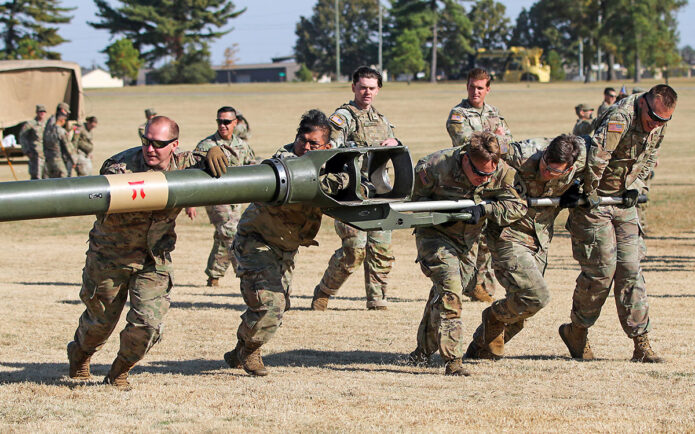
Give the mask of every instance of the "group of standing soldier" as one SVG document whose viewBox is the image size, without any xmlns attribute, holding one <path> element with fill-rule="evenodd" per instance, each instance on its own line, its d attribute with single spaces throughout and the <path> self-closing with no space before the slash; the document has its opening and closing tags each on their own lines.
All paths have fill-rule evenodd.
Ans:
<svg viewBox="0 0 695 434">
<path fill-rule="evenodd" d="M 465 209 L 471 219 L 416 229 L 417 262 L 432 284 L 417 334 L 417 347 L 405 360 L 414 365 L 427 364 L 432 354 L 440 351 L 447 375 L 469 375 L 462 358 L 497 359 L 504 356 L 504 345 L 524 328 L 525 321 L 547 305 L 551 292 L 544 280 L 554 221 L 563 207 L 571 209 L 568 223 L 574 256 L 582 266 L 573 297 L 570 323 L 561 325 L 559 333 L 574 358 L 593 359 L 588 336 L 613 283 L 622 329 L 636 342 L 632 361 L 661 362 L 651 348 L 647 335 L 650 326 L 644 281 L 640 267 L 640 225 L 635 209 L 640 186 L 652 167 L 677 98 L 672 88 L 662 84 L 613 105 L 597 120 L 594 137 L 563 134 L 555 138 L 514 141 L 501 112 L 484 101 L 490 89 L 490 77 L 485 70 L 474 69 L 467 79 L 468 97 L 451 110 L 446 125 L 454 146 L 426 156 L 416 164 L 413 201 L 471 199 L 478 205 Z M 126 327 L 121 333 L 121 348 L 104 381 L 126 389 L 128 372 L 159 339 L 172 285 L 170 254 L 175 242 L 174 224 L 180 209 L 98 216 L 91 233 L 80 297 L 87 306 L 68 351 L 71 378 L 89 379 L 89 360 L 112 333 L 128 297 L 132 300 Z M 238 277 L 246 308 L 237 331 L 237 345 L 223 356 L 226 364 L 258 376 L 267 375 L 260 348 L 272 338 L 290 305 L 292 273 L 299 246 L 313 246 L 321 223 L 322 209 L 302 204 L 280 206 L 253 202 L 241 215 L 237 206 L 206 206 L 210 222 L 215 225 L 214 241 L 206 272 L 209 286 L 216 286 L 231 263 Z M 100 174 L 171 171 L 192 167 L 204 168 L 217 177 L 229 166 L 258 163 L 242 136 L 249 133 L 248 123 L 234 108 L 226 106 L 217 110 L 217 132 L 201 141 L 193 152 L 178 152 L 178 127 L 172 119 L 152 113 L 140 134 L 142 146 L 114 155 L 103 164 Z M 274 159 L 297 158 L 310 151 L 349 146 L 399 146 L 391 124 L 372 104 L 382 85 L 380 72 L 361 66 L 352 76 L 353 100 L 339 107 L 330 117 L 315 109 L 303 114 L 293 141 L 276 151 Z M 364 264 L 367 309 L 387 310 L 387 281 L 394 259 L 389 231 L 360 231 L 336 221 L 335 228 L 342 242 L 313 292 L 312 310 L 327 310 L 329 300 L 360 264 Z M 466 349 L 461 315 L 463 297 L 491 302 Z M 318 181 L 326 194 L 335 194 L 349 186 L 347 174 L 323 174 Z M 528 206 L 527 198 L 559 198 L 560 207 Z M 493 301 L 494 273 L 505 290 L 504 298 Z M 622 205 L 602 205 L 602 196 L 622 196 Z M 188 217 L 195 218 L 195 209 L 186 209 Z"/>
</svg>

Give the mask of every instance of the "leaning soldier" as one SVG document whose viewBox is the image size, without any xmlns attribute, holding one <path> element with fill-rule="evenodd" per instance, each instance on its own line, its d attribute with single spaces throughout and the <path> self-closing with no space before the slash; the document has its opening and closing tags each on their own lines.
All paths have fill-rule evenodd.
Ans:
<svg viewBox="0 0 695 434">
<path fill-rule="evenodd" d="M 537 198 L 560 198 L 560 206 L 530 207 L 525 217 L 505 227 L 490 228 L 487 233 L 488 242 L 493 258 L 493 265 L 498 280 L 505 289 L 506 297 L 495 301 L 482 312 L 482 322 L 478 327 L 466 353 L 466 358 L 485 359 L 496 359 L 503 356 L 505 344 L 523 329 L 526 321 L 547 305 L 550 299 L 550 292 L 544 278 L 549 247 L 553 236 L 553 226 L 555 219 L 563 207 L 575 206 L 579 197 L 579 185 L 574 181 L 583 174 L 586 157 L 586 141 L 578 136 L 562 134 L 554 139 L 534 139 L 512 143 L 501 156 L 508 164 L 517 170 L 517 174 L 524 184 L 527 196 Z"/>
<path fill-rule="evenodd" d="M 212 248 L 209 255 L 205 272 L 208 277 L 206 285 L 210 287 L 219 286 L 219 281 L 225 274 L 230 265 L 234 260 L 232 246 L 238 222 L 241 215 L 241 204 L 228 205 L 220 205 L 206 206 L 205 209 L 210 222 L 215 228 Z M 235 133 L 238 122 L 237 112 L 233 107 L 225 106 L 219 109 L 216 116 L 217 132 L 200 141 L 196 147 L 196 151 L 205 152 L 212 147 L 225 145 L 233 150 L 234 154 L 229 162 L 229 166 L 236 166 L 256 164 L 256 157 L 250 146 Z M 195 207 L 186 208 L 186 213 L 191 219 L 195 218 L 197 212 Z"/>
<path fill-rule="evenodd" d="M 463 292 L 470 280 L 475 278 L 473 266 L 468 259 L 471 246 L 479 239 L 486 222 L 493 233 L 523 217 L 527 210 L 526 202 L 517 191 L 522 188 L 515 170 L 500 160 L 500 149 L 496 135 L 488 132 L 474 132 L 468 146 L 447 149 L 431 154 L 419 161 L 415 169 L 415 183 L 412 200 L 474 200 L 478 205 L 462 210 L 471 213 L 471 220 L 451 222 L 430 227 L 422 227 L 415 230 L 418 259 L 422 271 L 433 283 L 417 333 L 417 347 L 408 357 L 408 363 L 416 365 L 428 363 L 430 356 L 438 350 L 446 363 L 445 375 L 469 375 L 462 365 L 463 347 L 463 325 L 461 317 Z M 484 199 L 491 201 L 483 204 Z"/>
<path fill-rule="evenodd" d="M 484 131 L 491 132 L 498 136 L 498 141 L 503 146 L 511 143 L 512 137 L 508 125 L 497 108 L 485 102 L 485 98 L 490 91 L 491 76 L 483 68 L 474 68 L 469 73 L 467 79 L 467 97 L 451 110 L 447 119 L 446 128 L 454 147 L 466 145 L 474 131 Z M 469 260 L 475 264 L 475 279 L 470 280 L 469 287 L 464 289 L 464 293 L 474 301 L 492 302 L 495 289 L 495 281 L 491 264 L 491 256 L 484 236 L 479 241 L 471 250 Z"/>
<path fill-rule="evenodd" d="M 44 105 L 36 105 L 36 117 L 25 123 L 20 133 L 19 139 L 23 152 L 28 158 L 28 166 L 30 179 L 40 179 L 46 177 L 44 168 L 45 160 L 43 148 L 43 135 L 47 120 L 47 112 Z"/>
<path fill-rule="evenodd" d="M 575 106 L 575 112 L 577 116 L 577 120 L 572 130 L 572 134 L 577 136 L 590 135 L 593 130 L 594 124 L 593 113 L 594 109 L 587 104 L 582 103 Z"/>
<path fill-rule="evenodd" d="M 142 124 L 138 127 L 138 133 L 139 137 L 143 136 L 145 132 L 145 128 L 150 119 L 158 115 L 154 108 L 148 108 L 144 111 L 146 119 L 146 122 Z"/>
<path fill-rule="evenodd" d="M 43 146 L 45 158 L 45 167 L 48 178 L 63 178 L 67 177 L 69 172 L 65 162 L 70 160 L 65 157 L 72 149 L 72 145 L 69 140 L 68 133 L 65 129 L 68 114 L 61 111 L 58 111 L 54 118 L 53 115 L 47 122 L 43 138 Z"/>
<path fill-rule="evenodd" d="M 387 279 L 393 265 L 394 259 L 391 244 L 391 230 L 359 231 L 337 220 L 334 224 L 337 233 L 342 241 L 341 247 L 334 252 L 319 284 L 315 287 L 311 308 L 320 311 L 326 310 L 329 298 L 337 293 L 349 276 L 357 270 L 360 265 L 364 264 L 366 299 L 366 307 L 370 310 L 387 310 Z M 371 104 L 382 86 L 382 75 L 373 68 L 362 66 L 355 70 L 352 77 L 352 89 L 355 99 L 339 107 L 329 118 L 332 126 L 331 141 L 335 147 L 361 146 L 394 146 L 400 143 L 395 137 L 392 124 Z"/>
<path fill-rule="evenodd" d="M 612 106 L 602 118 L 593 136 L 585 170 L 584 191 L 590 206 L 572 208 L 567 224 L 572 238 L 573 255 L 582 267 L 575 286 L 570 322 L 559 327 L 559 333 L 573 358 L 588 360 L 594 357 L 588 338 L 588 329 L 597 321 L 612 284 L 620 323 L 624 331 L 634 342 L 632 361 L 655 363 L 663 360 L 652 350 L 648 336 L 651 327 L 645 282 L 640 265 L 640 230 L 636 208 L 639 192 L 655 163 L 657 152 L 662 143 L 666 126 L 676 108 L 677 94 L 670 86 L 661 84 L 653 87 L 649 92 L 629 96 Z M 623 196 L 622 205 L 600 205 L 600 197 Z"/>
<path fill-rule="evenodd" d="M 94 116 L 88 116 L 82 126 L 76 129 L 73 139 L 73 146 L 75 150 L 76 161 L 74 165 L 77 176 L 90 176 L 92 172 L 92 155 L 94 147 L 93 138 L 93 130 L 98 126 L 98 119 Z"/>
<path fill-rule="evenodd" d="M 85 381 L 90 378 L 90 358 L 108 339 L 118 322 L 126 302 L 130 298 L 130 308 L 126 317 L 126 326 L 120 334 L 120 350 L 103 382 L 124 389 L 129 389 L 128 373 L 161 338 L 164 317 L 170 306 L 170 293 L 173 287 L 171 254 L 176 242 L 175 223 L 181 207 L 167 210 L 98 215 L 89 236 L 89 243 L 80 296 L 86 308 L 81 316 L 73 341 L 68 344 L 69 377 Z M 193 167 L 207 167 L 214 176 L 218 176 L 225 171 L 229 149 L 211 148 L 206 155 L 196 152 L 177 152 L 179 127 L 172 119 L 161 116 L 150 119 L 141 140 L 142 146 L 126 150 L 106 160 L 100 171 L 101 175 L 165 172 Z M 156 194 L 142 194 L 142 200 L 157 200 Z"/>
<path fill-rule="evenodd" d="M 294 267 L 294 259 L 300 246 L 314 246 L 319 245 L 314 239 L 320 228 L 322 216 L 321 209 L 307 204 L 293 204 L 274 206 L 262 203 L 252 203 L 242 215 L 234 242 L 234 252 L 237 263 L 236 272 L 241 281 L 241 293 L 247 308 L 242 317 L 237 333 L 237 345 L 233 350 L 224 354 L 224 359 L 231 368 L 243 368 L 247 373 L 257 376 L 268 375 L 261 356 L 261 346 L 270 340 L 281 324 L 284 312 L 289 309 L 292 274 Z M 330 149 L 331 124 L 320 110 L 311 110 L 302 116 L 294 142 L 286 145 L 276 152 L 273 158 L 287 159 L 304 155 L 307 151 Z M 329 194 L 336 193 L 349 185 L 349 177 L 345 174 L 322 174 L 320 180 L 321 188 Z"/>
</svg>

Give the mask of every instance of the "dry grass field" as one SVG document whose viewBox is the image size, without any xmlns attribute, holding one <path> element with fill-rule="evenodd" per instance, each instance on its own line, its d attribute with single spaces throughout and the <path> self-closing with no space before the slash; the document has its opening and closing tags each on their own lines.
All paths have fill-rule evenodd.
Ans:
<svg viewBox="0 0 695 434">
<path fill-rule="evenodd" d="M 325 313 L 309 311 L 312 290 L 339 241 L 327 217 L 318 237 L 320 247 L 300 250 L 293 287 L 293 307 L 273 340 L 263 349 L 270 376 L 257 379 L 226 367 L 221 355 L 235 345 L 235 334 L 244 306 L 235 276 L 227 275 L 218 289 L 206 288 L 204 270 L 213 232 L 203 212 L 193 223 L 182 214 L 178 228 L 179 239 L 174 253 L 175 285 L 163 339 L 131 373 L 132 392 L 123 392 L 99 385 L 118 349 L 118 332 L 93 359 L 93 382 L 81 383 L 68 379 L 65 349 L 83 309 L 78 297 L 87 236 L 94 217 L 1 223 L 0 310 L 0 432 L 104 431 L 315 432 L 449 432 L 455 430 L 495 432 L 674 432 L 695 431 L 695 344 L 692 338 L 695 327 L 695 219 L 692 212 L 695 193 L 695 154 L 688 120 L 695 116 L 695 81 L 675 81 L 681 100 L 666 135 L 651 195 L 649 254 L 643 266 L 650 293 L 653 346 L 669 363 L 654 366 L 631 363 L 632 343 L 620 329 L 612 300 L 590 334 L 597 360 L 583 363 L 572 360 L 556 331 L 568 319 L 578 266 L 572 258 L 568 234 L 560 228 L 551 252 L 547 276 L 554 298 L 507 347 L 507 357 L 499 362 L 470 362 L 471 378 L 446 378 L 438 355 L 433 366 L 422 368 L 404 367 L 398 361 L 415 348 L 415 335 L 430 284 L 414 263 L 415 247 L 409 230 L 393 234 L 397 260 L 391 277 L 391 306 L 387 312 L 366 311 L 361 273 L 351 278 Z M 252 124 L 252 145 L 262 157 L 292 140 L 300 114 L 313 106 L 329 112 L 350 97 L 349 84 L 248 85 L 132 88 L 86 92 L 86 113 L 98 115 L 95 167 L 110 155 L 138 144 L 136 130 L 148 106 L 180 122 L 183 149 L 189 149 L 214 130 L 215 110 L 228 103 L 242 110 Z M 488 100 L 502 109 L 516 138 L 557 135 L 572 129 L 575 103 L 600 103 L 603 84 L 495 84 Z M 459 102 L 465 90 L 463 84 L 386 84 L 375 104 L 397 127 L 397 136 L 410 147 L 415 159 L 450 144 L 443 125 L 450 108 Z M 470 335 L 479 322 L 483 304 L 465 302 L 463 316 L 466 333 Z M 0 166 L 0 181 L 12 179 L 7 166 Z M 18 172 L 27 180 L 26 166 L 17 166 Z"/>
</svg>

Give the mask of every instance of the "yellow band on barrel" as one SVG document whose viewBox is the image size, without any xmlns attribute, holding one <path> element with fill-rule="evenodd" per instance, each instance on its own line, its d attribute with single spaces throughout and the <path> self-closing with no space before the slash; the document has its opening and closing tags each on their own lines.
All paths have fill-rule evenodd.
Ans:
<svg viewBox="0 0 695 434">
<path fill-rule="evenodd" d="M 110 185 L 110 202 L 107 213 L 113 213 L 146 211 L 163 209 L 166 205 L 168 200 L 168 185 L 164 173 L 155 171 L 117 175 L 105 175 Z"/>
</svg>

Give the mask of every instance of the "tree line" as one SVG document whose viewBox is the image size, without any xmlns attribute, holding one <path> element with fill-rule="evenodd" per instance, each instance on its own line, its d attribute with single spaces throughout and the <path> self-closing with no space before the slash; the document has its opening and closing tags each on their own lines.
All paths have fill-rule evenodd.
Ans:
<svg viewBox="0 0 695 434">
<path fill-rule="evenodd" d="M 678 51 L 677 13 L 688 0 L 538 0 L 529 8 L 522 9 L 514 24 L 507 18 L 504 3 L 493 0 L 391 0 L 387 3 L 376 0 L 317 0 L 310 16 L 301 16 L 296 25 L 295 58 L 303 65 L 299 75 L 305 79 L 326 74 L 336 76 L 336 36 L 340 43 L 340 75 L 347 75 L 361 64 L 378 64 L 379 36 L 379 5 L 382 5 L 382 35 L 383 65 L 392 74 L 423 75 L 431 80 L 442 78 L 459 79 L 475 52 L 480 48 L 494 49 L 512 46 L 541 47 L 556 79 L 563 79 L 563 67 L 578 67 L 581 43 L 583 56 L 582 63 L 587 70 L 601 52 L 601 61 L 609 65 L 618 63 L 627 66 L 632 75 L 644 68 L 652 70 L 668 68 L 693 58 L 693 49 L 688 46 Z M 142 66 L 154 68 L 157 81 L 161 83 L 191 83 L 212 81 L 214 74 L 210 60 L 209 44 L 231 32 L 230 21 L 242 15 L 246 9 L 238 9 L 231 0 L 94 0 L 98 13 L 88 24 L 94 28 L 108 31 L 114 41 L 101 51 L 108 56 L 107 67 L 113 75 L 134 79 Z M 7 0 L 0 4 L 0 59 L 59 59 L 60 55 L 51 49 L 65 41 L 58 33 L 58 25 L 71 22 L 73 8 L 61 7 L 59 0 Z M 336 28 L 336 2 L 338 6 L 338 24 Z"/>
</svg>

